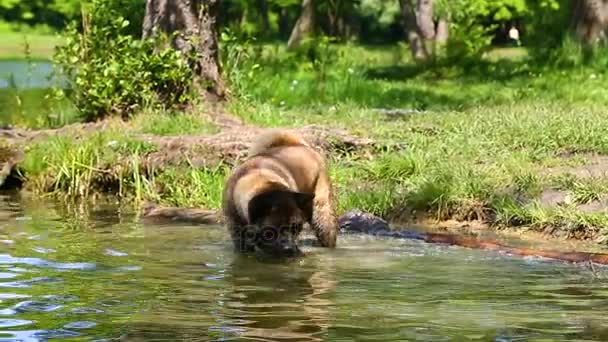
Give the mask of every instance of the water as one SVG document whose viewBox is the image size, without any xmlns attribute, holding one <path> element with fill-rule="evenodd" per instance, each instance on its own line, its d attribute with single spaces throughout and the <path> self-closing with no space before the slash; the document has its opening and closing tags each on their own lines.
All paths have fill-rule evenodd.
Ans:
<svg viewBox="0 0 608 342">
<path fill-rule="evenodd" d="M 0 60 L 0 127 L 7 125 L 25 126 L 31 128 L 42 128 L 57 127 L 75 121 L 75 109 L 65 100 L 56 100 L 46 97 L 51 94 L 50 88 L 54 86 L 63 86 L 67 85 L 53 74 L 53 64 L 48 61 L 33 61 L 29 63 L 25 60 Z"/>
<path fill-rule="evenodd" d="M 33 61 L 29 63 L 25 60 L 0 60 L 0 89 L 7 88 L 15 86 L 20 89 L 35 88 L 48 88 L 54 85 L 51 80 L 51 78 L 53 67 L 52 63 L 47 61 Z"/>
<path fill-rule="evenodd" d="M 605 318 L 608 301 L 608 285 L 605 280 L 605 271 L 556 262 L 512 257 L 488 252 L 425 244 L 420 242 L 374 239 L 358 236 L 341 236 L 338 249 L 332 251 L 304 246 L 310 255 L 296 263 L 266 263 L 234 256 L 224 228 L 186 225 L 144 225 L 125 214 L 119 217 L 114 208 L 102 208 L 86 217 L 66 216 L 59 208 L 20 205 L 5 198 L 0 205 L 0 341 L 92 340 L 167 341 L 189 340 L 198 341 L 393 341 L 397 340 L 458 341 L 608 340 L 608 322 Z"/>
</svg>

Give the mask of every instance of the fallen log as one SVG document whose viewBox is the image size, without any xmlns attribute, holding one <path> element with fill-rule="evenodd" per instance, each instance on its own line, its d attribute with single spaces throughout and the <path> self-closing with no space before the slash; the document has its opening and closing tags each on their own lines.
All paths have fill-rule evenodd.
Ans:
<svg viewBox="0 0 608 342">
<path fill-rule="evenodd" d="M 429 243 L 452 245 L 475 249 L 487 250 L 521 256 L 539 257 L 575 263 L 587 262 L 608 265 L 608 254 L 583 252 L 539 250 L 537 249 L 508 246 L 491 240 L 482 240 L 477 238 L 452 234 L 421 232 L 409 230 L 397 230 L 391 229 L 389 223 L 382 219 L 371 214 L 356 210 L 352 210 L 341 216 L 338 221 L 341 233 L 363 234 L 384 237 L 419 240 Z M 149 222 L 178 222 L 196 224 L 223 224 L 223 219 L 219 212 L 213 210 L 169 207 L 158 206 L 152 203 L 148 203 L 144 206 L 143 219 Z"/>
<path fill-rule="evenodd" d="M 142 218 L 147 222 L 152 223 L 180 222 L 185 223 L 210 225 L 223 224 L 223 219 L 218 211 L 212 210 L 189 208 L 167 207 L 162 207 L 150 202 L 149 202 L 144 205 Z"/>
</svg>

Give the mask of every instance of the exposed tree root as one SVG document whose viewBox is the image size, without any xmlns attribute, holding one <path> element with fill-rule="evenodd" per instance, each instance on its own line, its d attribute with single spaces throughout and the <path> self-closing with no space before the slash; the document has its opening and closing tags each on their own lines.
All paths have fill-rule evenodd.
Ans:
<svg viewBox="0 0 608 342">
<path fill-rule="evenodd" d="M 248 148 L 252 140 L 263 132 L 262 128 L 243 126 L 237 126 L 213 135 L 167 136 L 156 136 L 146 135 L 139 136 L 142 140 L 158 145 L 158 151 L 149 154 L 146 159 L 146 163 L 152 167 L 161 167 L 165 165 L 172 165 L 186 161 L 197 167 L 216 165 L 222 161 L 230 163 L 245 157 Z M 308 126 L 296 129 L 289 129 L 300 134 L 314 147 L 324 152 L 340 153 L 372 147 L 374 142 L 370 139 L 356 137 L 342 130 L 333 129 L 317 126 Z"/>
<path fill-rule="evenodd" d="M 222 113 L 213 115 L 210 119 L 222 127 L 222 131 L 216 134 L 205 135 L 158 136 L 148 134 L 130 133 L 129 137 L 147 142 L 157 146 L 156 150 L 141 156 L 139 164 L 141 173 L 148 173 L 168 167 L 188 164 L 198 168 L 206 167 L 212 168 L 223 163 L 232 164 L 245 156 L 252 140 L 265 129 L 246 125 L 236 119 Z M 22 155 L 21 150 L 30 143 L 53 136 L 68 136 L 78 139 L 96 131 L 124 126 L 125 131 L 130 129 L 124 121 L 110 119 L 101 122 L 69 125 L 58 129 L 32 130 L 12 129 L 0 129 L 0 135 L 14 153 Z M 335 153 L 339 154 L 372 147 L 374 142 L 370 139 L 356 137 L 343 130 L 316 126 L 306 126 L 297 129 L 287 128 L 300 134 L 314 147 L 325 153 Z M 113 161 L 113 165 L 98 165 L 97 167 L 101 184 L 105 178 L 112 181 L 112 170 L 125 167 L 121 163 L 129 162 L 130 155 L 128 159 L 123 158 Z M 0 187 L 2 183 L 2 175 L 11 173 L 19 166 L 16 158 L 7 162 L 0 159 Z"/>
</svg>

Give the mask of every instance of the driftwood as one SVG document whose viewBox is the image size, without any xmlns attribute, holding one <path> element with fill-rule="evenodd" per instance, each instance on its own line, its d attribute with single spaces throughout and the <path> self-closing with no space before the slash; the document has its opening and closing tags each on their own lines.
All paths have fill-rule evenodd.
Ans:
<svg viewBox="0 0 608 342">
<path fill-rule="evenodd" d="M 167 207 L 161 207 L 149 202 L 144 205 L 143 214 L 142 216 L 145 221 L 150 222 L 162 223 L 165 222 L 176 222 L 197 224 L 212 225 L 223 224 L 223 219 L 218 211 L 212 210 L 189 208 Z"/>
<path fill-rule="evenodd" d="M 586 262 L 608 265 L 608 254 L 583 252 L 567 252 L 533 249 L 507 246 L 491 240 L 481 240 L 476 238 L 452 234 L 435 233 L 406 230 L 392 230 L 388 222 L 374 215 L 355 210 L 343 214 L 338 220 L 341 233 L 364 234 L 382 237 L 419 240 L 429 243 L 435 243 L 459 246 L 468 248 L 495 251 L 520 256 L 540 257 L 575 263 Z M 149 222 L 179 222 L 197 224 L 222 224 L 223 220 L 220 214 L 213 210 L 166 207 L 158 206 L 149 202 L 144 208 L 143 219 Z"/>
</svg>

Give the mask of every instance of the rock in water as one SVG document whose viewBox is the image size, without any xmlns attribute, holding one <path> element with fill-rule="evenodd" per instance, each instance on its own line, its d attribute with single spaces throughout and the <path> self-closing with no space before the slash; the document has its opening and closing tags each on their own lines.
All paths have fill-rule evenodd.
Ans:
<svg viewBox="0 0 608 342">
<path fill-rule="evenodd" d="M 342 233 L 346 233 L 348 232 L 372 234 L 389 231 L 390 229 L 388 222 L 374 215 L 358 210 L 352 210 L 342 215 L 338 220 L 338 224 Z"/>
</svg>

